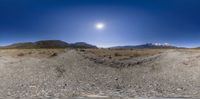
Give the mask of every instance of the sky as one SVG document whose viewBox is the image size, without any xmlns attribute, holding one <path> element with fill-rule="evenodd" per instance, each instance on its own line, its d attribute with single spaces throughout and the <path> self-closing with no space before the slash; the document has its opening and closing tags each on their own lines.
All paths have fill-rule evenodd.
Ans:
<svg viewBox="0 0 200 99">
<path fill-rule="evenodd" d="M 22 42 L 30 42 L 41 40 L 62 40 L 70 43 L 77 42 L 86 42 L 101 47 L 105 47 L 123 45 L 135 45 L 152 42 L 153 43 L 167 43 L 172 44 L 178 46 L 191 47 L 195 47 L 200 46 L 200 0 L 0 0 L 0 45 L 5 45 L 13 43 Z M 104 29 L 99 29 L 94 26 L 100 23 L 104 25 Z"/>
</svg>

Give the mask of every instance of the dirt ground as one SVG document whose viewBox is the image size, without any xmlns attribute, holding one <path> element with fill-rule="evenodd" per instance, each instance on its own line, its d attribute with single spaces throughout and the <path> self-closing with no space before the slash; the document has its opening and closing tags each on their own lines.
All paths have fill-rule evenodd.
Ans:
<svg viewBox="0 0 200 99">
<path fill-rule="evenodd" d="M 17 99 L 24 99 L 27 97 L 37 97 L 47 99 L 56 99 L 47 97 L 65 97 L 89 96 L 94 95 L 116 97 L 189 97 L 200 98 L 200 50 L 190 49 L 166 49 L 153 51 L 153 54 L 146 54 L 140 55 L 127 54 L 133 56 L 127 58 L 126 54 L 112 54 L 111 58 L 106 54 L 103 56 L 83 50 L 65 49 L 16 49 L 2 49 L 0 52 L 0 99 L 4 99 L 8 97 L 13 97 Z M 142 53 L 151 49 L 145 49 Z M 134 53 L 134 50 L 129 52 L 127 53 Z M 126 56 L 124 59 L 120 57 Z"/>
</svg>

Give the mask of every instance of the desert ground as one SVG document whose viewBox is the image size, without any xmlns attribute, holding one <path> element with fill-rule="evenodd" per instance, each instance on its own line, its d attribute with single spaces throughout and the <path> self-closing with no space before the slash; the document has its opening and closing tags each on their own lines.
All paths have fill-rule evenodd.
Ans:
<svg viewBox="0 0 200 99">
<path fill-rule="evenodd" d="M 67 99 L 65 97 L 69 97 L 69 99 L 81 99 L 77 97 L 98 97 L 98 99 L 108 99 L 105 97 L 111 97 L 113 99 L 122 99 L 121 96 L 125 99 L 139 99 L 151 97 L 176 98 L 200 98 L 200 50 L 196 49 L 131 49 L 127 50 L 105 49 L 0 49 L 0 99 L 25 99 L 29 98 L 40 99 Z"/>
</svg>

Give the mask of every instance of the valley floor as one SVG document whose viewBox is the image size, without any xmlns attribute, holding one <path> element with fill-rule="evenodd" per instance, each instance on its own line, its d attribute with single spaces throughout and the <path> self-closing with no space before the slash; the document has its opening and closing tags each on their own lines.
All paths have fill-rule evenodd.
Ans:
<svg viewBox="0 0 200 99">
<path fill-rule="evenodd" d="M 7 50 L 3 49 L 5 50 L 0 50 L 0 98 L 4 99 L 6 97 L 13 97 L 23 99 L 27 97 L 37 97 L 47 99 L 55 99 L 47 97 L 55 97 L 59 98 L 66 97 L 89 96 L 94 95 L 102 96 L 121 97 L 178 97 L 189 98 L 191 97 L 196 98 L 200 97 L 200 50 L 178 49 L 173 49 L 163 50 L 159 53 L 154 54 L 149 56 L 133 57 L 126 59 L 120 60 L 120 62 L 116 62 L 116 59 L 111 61 L 107 58 L 103 59 L 95 56 L 95 55 L 83 51 L 71 49 L 34 49 L 19 50 L 13 49 Z"/>
</svg>

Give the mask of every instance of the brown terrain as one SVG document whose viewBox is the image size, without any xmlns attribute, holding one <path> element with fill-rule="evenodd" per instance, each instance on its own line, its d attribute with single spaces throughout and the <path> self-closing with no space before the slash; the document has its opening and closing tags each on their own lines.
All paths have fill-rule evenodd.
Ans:
<svg viewBox="0 0 200 99">
<path fill-rule="evenodd" d="M 65 48 L 61 49 L 0 49 L 0 99 L 25 99 L 29 98 L 40 99 L 67 99 L 65 97 L 77 97 L 73 99 L 79 99 L 78 97 L 97 97 L 103 99 L 108 99 L 105 97 L 117 97 L 115 99 L 123 99 L 118 97 L 122 97 L 126 99 L 133 98 L 141 99 L 146 97 L 183 98 L 189 98 L 191 97 L 196 98 L 200 97 L 200 50 L 196 49 L 129 49 L 125 50 L 109 49 L 78 49 Z"/>
</svg>

